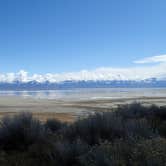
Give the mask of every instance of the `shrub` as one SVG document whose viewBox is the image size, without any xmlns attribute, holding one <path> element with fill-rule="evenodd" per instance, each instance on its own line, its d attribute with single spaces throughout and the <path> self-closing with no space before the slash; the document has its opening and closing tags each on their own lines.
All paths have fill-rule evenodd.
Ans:
<svg viewBox="0 0 166 166">
<path fill-rule="evenodd" d="M 105 112 L 107 113 L 98 113 L 94 115 L 89 117 L 86 119 L 80 120 L 76 122 L 64 130 L 63 133 L 64 137 L 71 141 L 71 142 L 79 138 L 80 139 L 84 142 L 88 143 L 89 145 L 93 145 L 97 144 L 102 140 L 111 140 L 123 137 L 125 136 L 125 132 L 123 127 L 123 123 L 120 117 L 114 116 L 116 115 L 110 112 Z"/>
<path fill-rule="evenodd" d="M 165 166 L 166 164 L 166 139 L 165 139 L 158 137 L 159 138 L 144 140 L 139 140 L 139 141 L 134 147 L 133 145 L 133 150 L 131 154 L 132 156 L 132 162 L 133 162 L 135 166 Z"/>
<path fill-rule="evenodd" d="M 60 121 L 53 119 L 48 119 L 45 124 L 46 129 L 50 130 L 51 132 L 55 132 L 61 129 L 66 126 L 65 124 L 60 122 Z"/>
<path fill-rule="evenodd" d="M 119 140 L 115 141 L 113 142 L 115 143 L 107 142 L 102 143 L 98 146 L 94 146 L 90 152 L 80 157 L 81 162 L 83 166 L 102 166 L 126 166 L 130 164 L 129 161 L 130 161 L 129 158 L 130 158 L 132 149 L 131 148 L 131 142 L 130 145 L 127 141 L 123 140 Z"/>
<path fill-rule="evenodd" d="M 153 131 L 150 125 L 146 119 L 144 118 L 142 119 L 132 119 L 128 120 L 128 119 L 125 121 L 124 128 L 126 136 L 126 139 L 135 138 L 148 138 L 146 139 L 150 138 L 158 136 L 157 135 L 157 133 Z"/>
<path fill-rule="evenodd" d="M 166 121 L 162 122 L 158 127 L 158 131 L 160 135 L 166 138 Z"/>
<path fill-rule="evenodd" d="M 75 142 L 71 143 L 63 141 L 64 142 L 59 142 L 55 143 L 54 151 L 56 160 L 55 161 L 55 165 L 68 166 L 76 166 L 81 165 L 79 157 L 84 154 L 85 154 L 90 150 L 90 146 L 85 143 L 81 142 L 83 141 L 77 140 Z"/>
<path fill-rule="evenodd" d="M 43 126 L 40 122 L 39 120 L 33 118 L 31 114 L 29 113 L 22 113 L 18 115 L 16 115 L 13 117 L 4 117 L 1 122 L 0 131 L 0 148 L 6 151 L 15 151 L 17 150 L 22 151 L 26 151 L 29 146 L 35 143 L 41 143 L 45 141 L 46 141 L 47 134 Z"/>
<path fill-rule="evenodd" d="M 121 105 L 119 105 L 116 111 L 116 113 L 117 115 L 122 117 L 124 119 L 136 119 L 143 118 L 149 114 L 148 109 L 149 108 L 145 107 L 139 103 L 135 102 L 131 104 Z"/>
<path fill-rule="evenodd" d="M 63 133 L 64 137 L 71 141 L 71 142 L 76 139 L 78 138 L 85 142 L 86 142 L 91 145 L 99 144 L 102 141 L 108 140 L 109 141 L 113 141 L 117 139 L 128 139 L 132 137 L 138 137 L 151 138 L 157 136 L 157 132 L 156 131 L 152 129 L 152 126 L 149 119 L 151 115 L 149 117 L 148 108 L 144 107 L 139 104 L 134 104 L 122 106 L 113 112 L 109 112 L 99 113 L 92 115 L 89 117 L 85 119 L 79 120 L 64 130 Z"/>
<path fill-rule="evenodd" d="M 159 118 L 160 120 L 164 120 L 165 122 L 166 118 L 166 106 L 163 106 L 158 109 L 156 109 L 155 114 L 156 118 Z"/>
<path fill-rule="evenodd" d="M 158 138 L 145 140 L 146 139 L 135 140 L 131 141 L 125 140 L 117 140 L 111 143 L 107 142 L 103 143 L 98 146 L 94 146 L 90 152 L 80 157 L 81 162 L 83 166 L 98 166 L 102 165 L 107 166 L 141 166 L 165 166 L 166 162 L 166 140 L 159 137 Z"/>
<path fill-rule="evenodd" d="M 155 106 L 145 107 L 138 103 L 120 106 L 112 112 L 107 112 L 97 113 L 86 118 L 78 120 L 72 124 L 65 124 L 53 119 L 47 120 L 44 124 L 32 117 L 31 113 L 23 113 L 16 115 L 13 117 L 5 117 L 1 120 L 0 127 L 0 165 L 7 166 L 34 166 L 38 165 L 45 166 L 53 166 L 57 165 L 66 166 L 125 166 L 165 166 L 166 162 L 166 107 L 159 107 Z"/>
</svg>

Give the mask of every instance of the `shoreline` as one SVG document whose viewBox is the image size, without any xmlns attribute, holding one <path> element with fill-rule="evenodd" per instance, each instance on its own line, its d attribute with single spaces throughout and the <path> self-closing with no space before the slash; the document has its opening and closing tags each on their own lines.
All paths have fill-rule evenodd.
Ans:
<svg viewBox="0 0 166 166">
<path fill-rule="evenodd" d="M 149 105 L 154 104 L 161 106 L 166 106 L 166 97 L 133 97 L 123 98 L 105 99 L 81 100 L 74 101 L 64 100 L 43 99 L 27 98 L 18 97 L 10 96 L 11 97 L 5 96 L 1 96 L 0 99 L 0 119 L 4 116 L 9 115 L 9 116 L 22 112 L 31 112 L 34 116 L 38 118 L 42 121 L 46 121 L 47 119 L 54 118 L 64 122 L 72 122 L 76 120 L 77 118 L 84 117 L 95 112 L 102 111 L 111 111 L 111 110 L 119 105 L 125 104 L 129 104 L 136 101 L 141 103 L 145 105 Z"/>
</svg>

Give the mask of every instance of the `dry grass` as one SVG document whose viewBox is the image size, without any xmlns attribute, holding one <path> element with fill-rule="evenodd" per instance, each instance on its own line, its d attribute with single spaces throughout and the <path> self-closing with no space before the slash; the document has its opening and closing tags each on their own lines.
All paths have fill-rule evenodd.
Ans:
<svg viewBox="0 0 166 166">
<path fill-rule="evenodd" d="M 38 119 L 43 122 L 44 122 L 48 119 L 54 119 L 58 120 L 62 122 L 66 122 L 71 123 L 75 121 L 77 117 L 74 114 L 70 113 L 61 113 L 45 112 L 32 112 L 33 117 L 37 118 Z M 1 119 L 5 116 L 13 116 L 20 113 L 16 112 L 0 112 L 0 119 Z"/>
</svg>

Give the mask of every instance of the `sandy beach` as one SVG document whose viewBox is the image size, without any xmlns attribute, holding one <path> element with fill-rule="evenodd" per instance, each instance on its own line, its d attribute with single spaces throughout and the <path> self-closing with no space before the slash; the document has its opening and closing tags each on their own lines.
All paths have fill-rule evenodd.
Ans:
<svg viewBox="0 0 166 166">
<path fill-rule="evenodd" d="M 0 97 L 0 118 L 1 118 L 6 115 L 13 115 L 20 112 L 30 112 L 36 117 L 43 121 L 50 118 L 54 118 L 65 122 L 72 122 L 78 118 L 80 117 L 84 117 L 95 112 L 100 111 L 110 111 L 115 107 L 122 104 L 131 103 L 135 101 L 143 104 L 146 105 L 156 104 L 157 105 L 162 106 L 166 105 L 166 97 L 148 97 L 130 98 L 126 98 L 104 99 L 96 99 L 90 100 L 70 101 L 42 99 L 27 98 L 17 97 L 8 97 L 2 96 L 4 97 Z"/>
</svg>

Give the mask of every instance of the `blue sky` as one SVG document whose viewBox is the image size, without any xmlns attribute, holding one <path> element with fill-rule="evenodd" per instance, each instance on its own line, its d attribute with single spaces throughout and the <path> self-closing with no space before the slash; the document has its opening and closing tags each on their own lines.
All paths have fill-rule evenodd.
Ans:
<svg viewBox="0 0 166 166">
<path fill-rule="evenodd" d="M 102 67 L 132 67 L 136 65 L 140 66 L 146 64 L 135 64 L 134 61 L 150 56 L 162 55 L 166 53 L 166 23 L 165 19 L 166 13 L 166 0 L 80 0 L 0 0 L 0 72 L 2 73 L 19 71 L 20 69 L 24 69 L 31 73 L 39 73 L 43 74 L 48 72 L 55 73 L 78 71 L 85 69 L 90 70 Z"/>
</svg>

